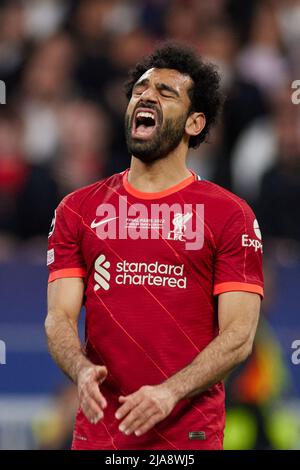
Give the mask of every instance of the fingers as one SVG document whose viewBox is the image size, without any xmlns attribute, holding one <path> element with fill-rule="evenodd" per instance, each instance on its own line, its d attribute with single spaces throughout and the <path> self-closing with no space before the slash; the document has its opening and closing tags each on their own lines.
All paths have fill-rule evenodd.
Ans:
<svg viewBox="0 0 300 470">
<path fill-rule="evenodd" d="M 150 417 L 149 418 L 144 424 L 138 426 L 138 427 L 135 431 L 135 435 L 138 436 L 142 436 L 140 435 L 144 434 L 154 427 L 156 424 L 162 420 L 162 417 L 158 412 Z"/>
<path fill-rule="evenodd" d="M 115 415 L 117 419 L 124 419 L 119 426 L 119 430 L 125 434 L 129 435 L 136 431 L 140 430 L 140 428 L 144 429 L 146 425 L 148 431 L 151 426 L 153 416 L 158 415 L 158 411 L 153 401 L 149 401 L 145 396 L 144 390 L 139 390 L 139 391 L 125 397 L 120 395 L 119 400 L 123 404 L 117 411 Z"/>
<path fill-rule="evenodd" d="M 84 414 L 87 418 L 92 424 L 95 424 L 100 421 L 103 417 L 103 412 L 101 409 L 94 400 L 89 397 L 84 398 L 86 399 L 81 400 L 81 402 L 80 406 Z"/>
<path fill-rule="evenodd" d="M 142 404 L 141 404 L 130 412 L 123 421 L 119 427 L 120 431 L 127 435 L 130 435 L 142 426 L 152 417 L 153 413 L 153 409 Z"/>
<path fill-rule="evenodd" d="M 100 407 L 102 409 L 106 408 L 107 404 L 107 402 L 105 398 L 101 392 L 100 391 L 99 386 L 97 382 L 91 382 L 87 384 L 87 390 L 89 395 Z"/>
<path fill-rule="evenodd" d="M 107 370 L 105 367 L 97 366 L 95 367 L 90 367 L 87 369 L 82 371 L 78 383 L 78 390 L 80 406 L 83 412 L 87 418 L 92 424 L 96 424 L 104 416 L 103 411 L 106 407 L 107 403 L 105 398 L 100 391 L 99 386 L 99 382 L 104 380 L 107 375 Z"/>
<path fill-rule="evenodd" d="M 138 436 L 143 434 L 152 428 L 154 425 L 167 417 L 175 406 L 176 402 L 169 390 L 169 389 L 161 385 L 155 386 L 143 386 L 136 392 L 130 395 L 119 397 L 120 407 L 115 414 L 116 418 L 122 420 L 119 426 L 120 431 L 127 435 L 134 433 Z"/>
<path fill-rule="evenodd" d="M 119 397 L 119 401 L 123 402 L 123 404 L 117 411 L 115 415 L 116 419 L 121 419 L 125 416 L 135 407 L 142 401 L 142 397 L 139 393 L 135 393 L 131 395 L 129 395 L 126 397 L 121 396 Z"/>
<path fill-rule="evenodd" d="M 96 377 L 95 378 L 101 383 L 106 379 L 108 372 L 106 367 L 104 366 L 99 366 L 95 367 L 95 373 Z"/>
</svg>

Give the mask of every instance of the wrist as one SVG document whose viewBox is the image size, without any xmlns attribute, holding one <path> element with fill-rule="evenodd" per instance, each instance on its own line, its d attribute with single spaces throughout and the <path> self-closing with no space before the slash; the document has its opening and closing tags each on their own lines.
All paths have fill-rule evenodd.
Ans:
<svg viewBox="0 0 300 470">
<path fill-rule="evenodd" d="M 179 383 L 171 377 L 164 382 L 164 385 L 167 389 L 171 396 L 174 403 L 174 407 L 183 397 L 184 399 L 184 395 L 183 391 L 182 391 Z"/>
<path fill-rule="evenodd" d="M 85 356 L 82 356 L 76 360 L 73 376 L 72 379 L 77 386 L 80 376 L 84 370 L 93 366 L 94 364 L 88 360 Z"/>
</svg>

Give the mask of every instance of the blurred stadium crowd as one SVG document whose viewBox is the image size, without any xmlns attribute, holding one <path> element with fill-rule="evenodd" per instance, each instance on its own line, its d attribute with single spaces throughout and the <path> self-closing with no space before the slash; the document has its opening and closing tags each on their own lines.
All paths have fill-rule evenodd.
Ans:
<svg viewBox="0 0 300 470">
<path fill-rule="evenodd" d="M 123 124 L 126 101 L 122 86 L 128 70 L 143 56 L 152 51 L 158 42 L 167 38 L 182 41 L 195 47 L 204 58 L 218 65 L 226 98 L 223 115 L 207 142 L 189 153 L 189 166 L 202 176 L 230 189 L 246 199 L 256 212 L 264 235 L 266 257 L 272 261 L 299 262 L 300 224 L 299 210 L 300 196 L 300 106 L 292 103 L 292 82 L 300 77 L 300 0 L 84 0 L 1 0 L 0 5 L 0 79 L 6 83 L 7 105 L 0 105 L 0 263 L 8 262 L 21 247 L 29 250 L 30 256 L 45 259 L 46 239 L 54 209 L 65 194 L 130 166 L 130 157 L 127 152 L 123 132 Z M 264 346 L 264 358 L 268 356 L 267 348 L 269 344 L 269 361 L 258 364 L 261 357 L 260 351 L 237 386 L 233 376 L 234 390 L 247 391 L 248 402 L 257 405 L 280 392 L 277 382 L 283 377 L 283 366 L 273 339 L 268 343 L 266 333 L 260 344 Z M 266 439 L 265 432 L 259 431 L 252 444 L 259 440 L 261 448 L 277 447 Z M 266 268 L 267 292 L 274 289 L 274 280 Z M 278 366 L 273 375 L 277 376 L 276 383 L 269 375 L 276 357 Z M 254 413 L 261 431 L 261 414 L 256 407 Z M 249 391 L 249 382 L 257 384 L 256 390 Z M 245 436 L 251 437 L 251 422 Z M 263 310 L 268 310 L 268 299 Z M 234 400 L 234 392 L 229 396 Z"/>
<path fill-rule="evenodd" d="M 7 105 L 0 107 L 0 232 L 23 239 L 47 234 L 52 213 L 60 199 L 67 193 L 127 167 L 129 163 L 123 132 L 123 119 L 126 101 L 121 87 L 129 67 L 154 48 L 158 41 L 167 38 L 183 41 L 194 46 L 204 58 L 217 64 L 222 75 L 226 99 L 223 116 L 210 141 L 190 156 L 190 165 L 202 175 L 238 193 L 255 206 L 265 235 L 300 241 L 300 220 L 297 216 L 300 196 L 300 107 L 291 103 L 291 82 L 300 77 L 300 2 L 296 0 L 266 0 L 242 2 L 238 0 L 145 0 L 141 1 L 127 0 L 11 0 L 1 1 L 0 18 L 0 77 L 7 85 Z"/>
</svg>

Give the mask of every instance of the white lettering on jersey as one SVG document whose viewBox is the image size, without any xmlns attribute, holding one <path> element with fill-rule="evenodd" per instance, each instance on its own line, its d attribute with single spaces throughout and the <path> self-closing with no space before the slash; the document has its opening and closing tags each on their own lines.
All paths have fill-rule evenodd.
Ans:
<svg viewBox="0 0 300 470">
<path fill-rule="evenodd" d="M 184 204 L 174 203 L 170 205 L 166 203 L 152 203 L 150 208 L 145 204 L 141 203 L 127 204 L 127 196 L 119 197 L 119 206 L 118 208 L 110 203 L 103 203 L 98 206 L 95 215 L 101 219 L 97 223 L 96 218 L 90 223 L 91 228 L 96 229 L 96 234 L 101 240 L 126 239 L 158 239 L 160 238 L 178 242 L 184 242 L 186 250 L 200 250 L 204 244 L 204 204 Z"/>
<path fill-rule="evenodd" d="M 184 274 L 184 264 L 179 265 L 175 265 L 160 263 L 158 261 L 150 263 L 142 262 L 129 262 L 125 260 L 116 263 L 114 282 L 118 285 L 144 285 L 186 289 L 187 285 L 187 278 Z M 97 291 L 101 288 L 108 292 L 111 284 L 111 275 L 108 269 L 111 271 L 111 265 L 103 253 L 95 260 L 95 268 L 94 279 L 96 283 L 93 290 Z"/>
<path fill-rule="evenodd" d="M 243 234 L 242 237 L 242 246 L 245 247 L 253 247 L 256 253 L 260 249 L 262 253 L 263 251 L 263 246 L 261 241 L 262 237 L 261 233 L 257 219 L 255 219 L 253 223 L 253 229 L 257 239 L 251 239 L 248 234 Z"/>
</svg>

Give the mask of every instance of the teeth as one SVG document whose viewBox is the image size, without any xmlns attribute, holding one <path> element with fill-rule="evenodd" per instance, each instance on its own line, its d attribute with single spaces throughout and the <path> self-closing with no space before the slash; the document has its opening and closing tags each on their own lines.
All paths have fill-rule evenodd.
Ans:
<svg viewBox="0 0 300 470">
<path fill-rule="evenodd" d="M 139 118 L 149 118 L 154 119 L 154 115 L 152 113 L 148 112 L 141 111 L 139 112 L 138 112 L 136 117 Z"/>
</svg>

